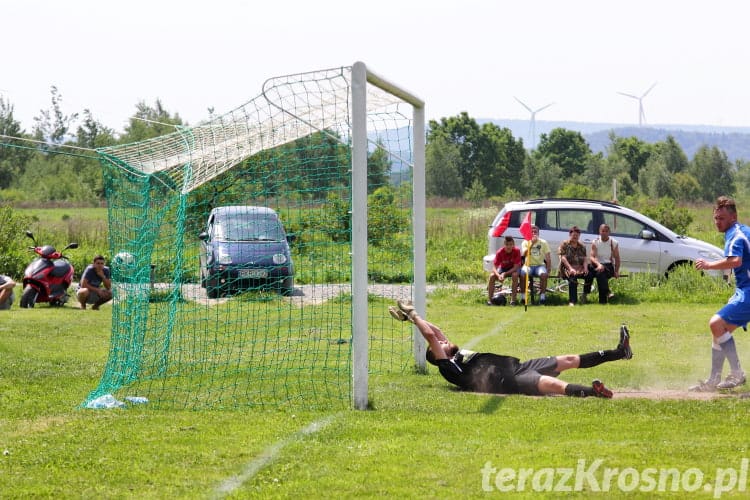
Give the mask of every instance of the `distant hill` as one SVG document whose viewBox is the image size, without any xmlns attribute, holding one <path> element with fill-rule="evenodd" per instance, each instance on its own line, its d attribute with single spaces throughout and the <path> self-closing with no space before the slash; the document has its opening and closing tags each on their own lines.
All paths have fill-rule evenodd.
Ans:
<svg viewBox="0 0 750 500">
<path fill-rule="evenodd" d="M 622 137 L 629 137 L 634 136 L 646 142 L 651 143 L 663 141 L 670 135 L 678 142 L 689 159 L 704 145 L 715 146 L 725 152 L 730 161 L 741 160 L 750 160 L 750 133 L 739 133 L 735 132 L 727 133 L 687 131 L 639 127 L 613 129 L 615 134 Z M 609 131 L 601 131 L 583 135 L 594 152 L 604 151 L 610 142 L 609 137 Z"/>
<path fill-rule="evenodd" d="M 594 152 L 605 152 L 609 142 L 609 133 L 613 132 L 620 137 L 636 137 L 643 141 L 651 143 L 665 140 L 668 135 L 672 135 L 681 146 L 690 160 L 702 145 L 715 146 L 724 151 L 730 161 L 741 160 L 750 160 L 750 127 L 725 127 L 694 125 L 661 125 L 637 127 L 620 124 L 604 123 L 566 122 L 542 121 L 537 120 L 535 126 L 537 136 L 534 143 L 538 144 L 540 135 L 556 128 L 563 128 L 580 132 Z M 491 122 L 501 127 L 510 129 L 515 137 L 523 139 L 526 146 L 530 147 L 529 130 L 529 120 L 476 119 L 479 124 Z"/>
</svg>

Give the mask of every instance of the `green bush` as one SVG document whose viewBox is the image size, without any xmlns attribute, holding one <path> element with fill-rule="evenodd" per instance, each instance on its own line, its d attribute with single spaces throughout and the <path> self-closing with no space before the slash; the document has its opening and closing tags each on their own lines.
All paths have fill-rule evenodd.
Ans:
<svg viewBox="0 0 750 500">
<path fill-rule="evenodd" d="M 567 184 L 557 193 L 557 197 L 566 198 L 595 199 L 598 197 L 595 189 L 581 184 Z"/>
<path fill-rule="evenodd" d="M 0 190 L 0 202 L 9 203 L 14 203 L 23 202 L 27 200 L 27 195 L 25 191 L 18 189 L 12 189 L 8 189 Z"/>
<path fill-rule="evenodd" d="M 464 195 L 464 198 L 472 203 L 472 206 L 477 207 L 481 206 L 482 202 L 487 198 L 487 190 L 486 188 L 479 179 L 474 179 L 471 185 L 466 191 Z"/>
<path fill-rule="evenodd" d="M 27 250 L 31 243 L 25 236 L 25 230 L 30 226 L 32 222 L 31 218 L 15 210 L 7 205 L 0 205 L 0 219 L 2 222 L 0 225 L 0 273 L 10 276 L 18 280 L 22 277 L 23 271 L 30 260 L 32 254 Z"/>
<path fill-rule="evenodd" d="M 462 281 L 462 276 L 455 272 L 448 263 L 442 263 L 435 266 L 427 265 L 427 274 L 426 281 L 432 283 L 460 283 Z"/>
<path fill-rule="evenodd" d="M 383 186 L 374 191 L 368 198 L 368 241 L 373 244 L 378 245 L 388 244 L 393 235 L 405 229 L 408 220 L 399 208 L 395 203 L 395 190 L 389 186 Z"/>
<path fill-rule="evenodd" d="M 685 234 L 688 230 L 688 228 L 693 221 L 692 217 L 687 209 L 677 207 L 674 200 L 668 197 L 661 199 L 656 206 L 650 205 L 643 209 L 643 214 L 659 222 L 668 228 L 679 234 Z"/>
</svg>

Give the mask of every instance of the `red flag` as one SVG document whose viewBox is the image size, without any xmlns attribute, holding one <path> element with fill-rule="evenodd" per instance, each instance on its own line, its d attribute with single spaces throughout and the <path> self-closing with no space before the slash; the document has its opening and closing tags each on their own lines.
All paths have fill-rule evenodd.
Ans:
<svg viewBox="0 0 750 500">
<path fill-rule="evenodd" d="M 504 215 L 500 223 L 494 229 L 492 235 L 494 237 L 498 237 L 502 236 L 505 231 L 508 227 L 510 221 L 511 211 L 507 211 Z"/>
<path fill-rule="evenodd" d="M 529 241 L 532 239 L 531 218 L 531 211 L 529 211 L 526 216 L 524 220 L 520 226 L 520 232 L 524 239 L 524 240 Z"/>
</svg>

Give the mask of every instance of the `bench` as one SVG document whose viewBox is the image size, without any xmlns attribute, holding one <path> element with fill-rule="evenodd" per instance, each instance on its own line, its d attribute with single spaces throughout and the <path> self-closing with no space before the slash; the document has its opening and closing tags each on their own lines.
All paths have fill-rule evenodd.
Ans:
<svg viewBox="0 0 750 500">
<path fill-rule="evenodd" d="M 546 293 L 568 293 L 568 279 L 557 274 L 550 274 L 547 279 L 547 284 Z M 529 286 L 531 298 L 530 303 L 532 304 L 536 303 L 535 297 L 539 296 L 540 288 L 537 276 L 529 276 Z M 500 286 L 499 292 L 505 295 L 511 295 L 511 286 Z M 522 296 L 524 292 L 524 277 L 519 275 L 519 288 L 518 293 Z M 596 291 L 597 283 L 595 279 L 592 284 L 591 293 Z M 581 285 L 579 293 L 583 292 L 583 276 L 578 280 Z M 618 278 L 628 278 L 627 274 L 620 274 Z"/>
</svg>

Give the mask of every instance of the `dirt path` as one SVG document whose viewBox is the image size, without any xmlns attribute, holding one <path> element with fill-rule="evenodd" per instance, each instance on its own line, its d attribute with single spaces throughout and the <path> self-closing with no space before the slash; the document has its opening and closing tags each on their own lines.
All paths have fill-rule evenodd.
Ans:
<svg viewBox="0 0 750 500">
<path fill-rule="evenodd" d="M 624 389 L 620 391 L 614 389 L 613 399 L 636 399 L 659 400 L 691 400 L 706 401 L 732 398 L 741 399 L 750 398 L 750 393 L 747 392 L 743 393 L 734 392 L 722 393 L 706 393 L 690 392 L 686 390 L 655 389 L 649 390 L 632 390 Z M 548 395 L 546 396 L 523 396 L 526 397 L 538 398 L 551 397 L 567 397 L 562 395 Z M 501 394 L 479 393 L 473 393 L 482 396 L 506 396 Z"/>
<path fill-rule="evenodd" d="M 342 294 L 351 293 L 351 284 L 316 284 L 314 285 L 303 285 L 295 287 L 294 293 L 287 298 L 293 303 L 300 306 L 309 304 L 316 305 L 323 303 Z M 368 293 L 384 297 L 396 299 L 407 299 L 411 298 L 412 287 L 408 285 L 377 284 L 368 286 Z M 184 299 L 208 305 L 218 305 L 226 302 L 229 298 L 209 299 L 206 295 L 206 291 L 197 284 L 184 284 L 181 292 Z M 449 285 L 462 290 L 479 289 L 485 285 Z M 439 286 L 427 285 L 426 290 L 428 294 L 435 290 Z M 167 287 L 167 285 L 156 284 L 155 288 Z"/>
<path fill-rule="evenodd" d="M 620 391 L 614 390 L 614 399 L 639 399 L 662 400 L 709 400 L 731 398 L 745 398 L 750 397 L 750 393 L 739 393 L 735 392 L 723 393 L 712 393 L 690 392 L 686 390 L 672 390 L 654 389 L 652 390 L 624 390 Z"/>
</svg>

